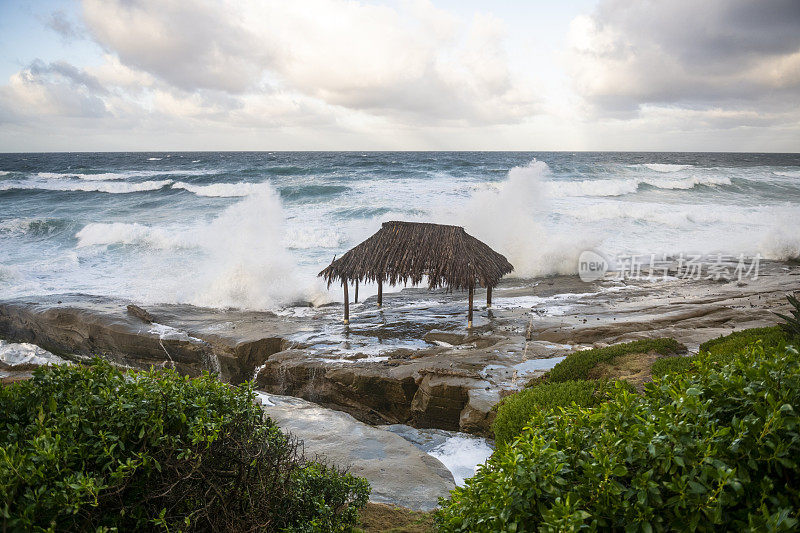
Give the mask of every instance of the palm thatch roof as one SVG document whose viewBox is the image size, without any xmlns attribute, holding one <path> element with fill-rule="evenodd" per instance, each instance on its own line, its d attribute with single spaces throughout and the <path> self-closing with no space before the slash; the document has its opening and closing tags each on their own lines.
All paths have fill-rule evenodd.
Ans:
<svg viewBox="0 0 800 533">
<path fill-rule="evenodd" d="M 468 234 L 459 226 L 397 221 L 384 222 L 379 231 L 334 261 L 319 274 L 330 284 L 335 280 L 385 282 L 395 286 L 398 282 L 417 284 L 427 275 L 429 288 L 465 289 L 478 286 L 494 287 L 504 275 L 512 271 L 513 267 L 502 254 L 496 252 L 484 243 Z"/>
</svg>

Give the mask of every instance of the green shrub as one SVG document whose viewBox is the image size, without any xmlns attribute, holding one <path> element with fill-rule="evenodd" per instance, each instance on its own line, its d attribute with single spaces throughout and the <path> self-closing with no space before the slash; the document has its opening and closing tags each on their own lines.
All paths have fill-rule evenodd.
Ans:
<svg viewBox="0 0 800 533">
<path fill-rule="evenodd" d="M 785 332 L 778 326 L 772 327 L 746 329 L 739 331 L 714 339 L 708 341 L 700 345 L 699 352 L 707 352 L 713 355 L 724 355 L 734 353 L 760 340 L 765 348 L 774 347 L 781 347 L 787 342 L 788 338 Z"/>
<path fill-rule="evenodd" d="M 357 509 L 365 504 L 369 491 L 367 482 L 325 465 L 305 461 L 298 455 L 297 444 L 263 416 L 249 387 L 231 387 L 208 375 L 193 380 L 170 371 L 123 373 L 98 359 L 91 367 L 72 366 L 48 367 L 36 370 L 31 380 L 0 388 L 0 525 L 3 531 L 78 531 L 111 528 L 122 530 L 246 531 L 255 529 L 274 531 L 343 531 L 357 522 Z"/>
<path fill-rule="evenodd" d="M 790 311 L 791 316 L 779 313 L 774 313 L 784 321 L 778 326 L 789 336 L 796 337 L 800 337 L 800 300 L 794 295 L 789 295 L 785 296 L 792 308 Z"/>
<path fill-rule="evenodd" d="M 590 371 L 599 363 L 609 361 L 619 356 L 634 353 L 647 353 L 653 351 L 663 355 L 667 355 L 685 351 L 685 346 L 670 338 L 659 338 L 655 339 L 646 339 L 604 347 L 574 352 L 558 363 L 554 367 L 546 376 L 546 381 L 557 382 L 573 380 L 582 380 L 587 378 Z"/>
<path fill-rule="evenodd" d="M 759 341 L 766 348 L 776 348 L 783 349 L 787 343 L 789 338 L 779 327 L 766 327 L 764 328 L 754 328 L 738 331 L 706 342 L 700 345 L 700 351 L 707 353 L 711 358 L 719 364 L 724 363 L 740 350 Z M 652 364 L 652 374 L 654 378 L 661 377 L 669 373 L 679 372 L 683 373 L 691 371 L 696 357 L 668 357 L 660 358 Z"/>
<path fill-rule="evenodd" d="M 706 353 L 698 357 L 694 374 L 669 374 L 661 381 L 648 385 L 643 396 L 617 389 L 612 400 L 591 408 L 571 407 L 562 412 L 536 412 L 528 428 L 509 446 L 499 447 L 483 468 L 461 488 L 455 489 L 435 517 L 440 531 L 576 531 L 580 530 L 637 531 L 795 531 L 800 511 L 800 357 L 793 347 L 780 350 L 759 345 L 741 351 L 722 366 Z"/>
<path fill-rule="evenodd" d="M 668 356 L 657 359 L 652 365 L 651 372 L 653 378 L 660 378 L 671 373 L 685 373 L 691 371 L 695 360 L 695 356 Z"/>
<path fill-rule="evenodd" d="M 496 444 L 499 446 L 510 441 L 519 434 L 532 418 L 534 414 L 559 407 L 565 407 L 574 404 L 584 407 L 589 407 L 597 404 L 607 397 L 610 389 L 614 387 L 613 382 L 602 380 L 580 380 L 554 383 L 545 383 L 529 388 L 507 397 L 499 405 L 493 427 Z"/>
</svg>

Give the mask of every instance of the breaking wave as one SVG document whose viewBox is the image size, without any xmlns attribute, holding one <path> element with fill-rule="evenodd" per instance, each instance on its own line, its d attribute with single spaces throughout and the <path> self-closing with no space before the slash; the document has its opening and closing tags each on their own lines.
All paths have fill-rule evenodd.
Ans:
<svg viewBox="0 0 800 533">
<path fill-rule="evenodd" d="M 78 240 L 77 247 L 82 248 L 93 246 L 124 245 L 144 245 L 164 249 L 184 246 L 188 244 L 177 236 L 166 229 L 153 227 L 137 223 L 126 223 L 117 222 L 113 223 L 90 223 L 83 227 L 75 236 Z"/>
<path fill-rule="evenodd" d="M 243 197 L 257 192 L 265 187 L 265 184 L 260 184 L 244 182 L 234 183 L 218 183 L 207 185 L 198 185 L 182 182 L 177 182 L 171 185 L 173 189 L 183 189 L 199 196 L 210 197 Z"/>
<path fill-rule="evenodd" d="M 648 177 L 625 179 L 600 179 L 573 181 L 552 181 L 547 184 L 550 195 L 556 197 L 585 196 L 620 196 L 637 192 L 643 187 L 649 187 L 668 190 L 687 190 L 702 186 L 709 187 L 732 185 L 731 178 L 724 176 L 691 176 L 683 178 L 646 178 Z"/>
<path fill-rule="evenodd" d="M 63 219 L 51 218 L 14 218 L 0 221 L 0 235 L 10 237 L 19 237 L 23 236 L 36 237 L 46 237 L 60 232 L 70 226 L 69 221 Z"/>
<path fill-rule="evenodd" d="M 589 236 L 550 227 L 545 223 L 550 209 L 545 180 L 552 176 L 547 163 L 535 160 L 526 166 L 512 168 L 508 174 L 508 178 L 498 189 L 480 190 L 473 193 L 464 211 L 470 213 L 462 222 L 469 233 L 486 242 L 505 255 L 516 269 L 512 275 L 518 277 L 530 277 L 557 274 L 576 273 L 578 257 L 582 251 L 593 247 L 596 242 Z"/>
<path fill-rule="evenodd" d="M 165 180 L 134 182 L 106 181 L 94 181 L 82 182 L 60 180 L 56 181 L 19 181 L 0 184 L 0 191 L 13 190 L 39 190 L 73 192 L 100 192 L 114 194 L 120 194 L 158 190 L 172 183 L 172 180 Z"/>
<path fill-rule="evenodd" d="M 650 164 L 634 165 L 629 166 L 634 168 L 638 167 L 642 167 L 658 172 L 666 173 L 679 171 L 694 168 L 694 165 L 676 164 L 648 163 Z"/>
<path fill-rule="evenodd" d="M 796 177 L 800 178 L 800 170 L 794 170 L 792 171 L 773 171 L 773 174 L 785 177 Z"/>
</svg>

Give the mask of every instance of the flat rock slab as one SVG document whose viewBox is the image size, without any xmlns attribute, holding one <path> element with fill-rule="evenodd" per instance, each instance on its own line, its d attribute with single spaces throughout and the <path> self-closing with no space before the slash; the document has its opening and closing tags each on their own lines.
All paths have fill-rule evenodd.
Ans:
<svg viewBox="0 0 800 533">
<path fill-rule="evenodd" d="M 416 510 L 430 510 L 438 506 L 438 497 L 447 497 L 455 485 L 450 471 L 438 460 L 423 452 L 399 435 L 360 422 L 348 414 L 321 407 L 313 403 L 296 398 L 262 393 L 258 393 L 262 401 L 262 409 L 279 427 L 303 441 L 306 457 L 319 456 L 342 468 L 346 467 L 354 475 L 366 478 L 372 487 L 370 501 L 397 505 Z"/>
</svg>

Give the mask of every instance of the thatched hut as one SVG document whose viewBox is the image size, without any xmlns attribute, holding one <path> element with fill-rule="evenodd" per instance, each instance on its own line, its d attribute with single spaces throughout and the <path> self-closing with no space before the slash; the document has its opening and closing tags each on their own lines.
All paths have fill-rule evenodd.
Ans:
<svg viewBox="0 0 800 533">
<path fill-rule="evenodd" d="M 496 252 L 484 243 L 466 233 L 463 227 L 428 223 L 392 221 L 384 223 L 379 231 L 334 261 L 318 275 L 327 280 L 328 286 L 338 279 L 344 287 L 344 323 L 349 324 L 349 306 L 348 283 L 354 282 L 358 301 L 358 282 L 375 282 L 378 286 L 377 304 L 381 307 L 383 282 L 393 285 L 400 283 L 417 285 L 427 276 L 429 288 L 466 289 L 469 294 L 468 327 L 472 327 L 473 295 L 475 287 L 485 287 L 487 291 L 487 306 L 491 306 L 491 291 L 504 275 L 512 271 L 513 267 L 502 254 Z"/>
</svg>

